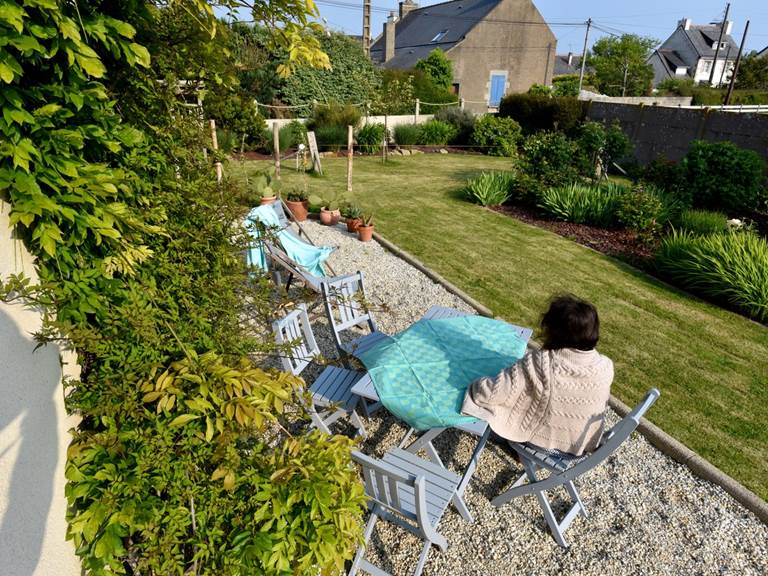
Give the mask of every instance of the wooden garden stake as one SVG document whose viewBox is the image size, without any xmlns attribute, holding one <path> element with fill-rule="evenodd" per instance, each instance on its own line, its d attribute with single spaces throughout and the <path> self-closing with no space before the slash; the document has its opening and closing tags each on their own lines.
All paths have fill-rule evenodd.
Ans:
<svg viewBox="0 0 768 576">
<path fill-rule="evenodd" d="M 277 179 L 280 179 L 280 160 L 279 137 L 279 129 L 276 121 L 273 125 L 273 145 L 275 160 L 275 175 Z"/>
<path fill-rule="evenodd" d="M 210 123 L 212 142 L 212 146 L 213 150 L 217 151 L 218 149 L 217 135 L 216 132 L 215 120 L 211 119 Z M 222 163 L 216 160 L 215 166 L 217 181 L 219 183 L 221 182 L 223 175 Z"/>
<path fill-rule="evenodd" d="M 347 167 L 347 191 L 350 192 L 352 191 L 352 180 L 353 158 L 353 128 L 350 124 L 348 127 L 348 147 L 347 160 L 348 158 Z"/>
</svg>

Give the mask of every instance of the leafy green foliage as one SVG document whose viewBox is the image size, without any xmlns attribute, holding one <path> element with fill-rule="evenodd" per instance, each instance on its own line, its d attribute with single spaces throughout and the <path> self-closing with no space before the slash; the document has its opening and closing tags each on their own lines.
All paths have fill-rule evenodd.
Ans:
<svg viewBox="0 0 768 576">
<path fill-rule="evenodd" d="M 362 153 L 374 154 L 380 151 L 382 146 L 385 134 L 385 126 L 382 124 L 371 123 L 366 125 L 359 129 L 356 137 L 358 146 Z"/>
<path fill-rule="evenodd" d="M 564 75 L 553 78 L 552 83 L 553 83 L 552 92 L 554 96 L 563 97 L 578 97 L 579 91 L 579 75 L 575 74 L 573 75 Z"/>
<path fill-rule="evenodd" d="M 583 172 L 585 176 L 593 177 L 597 175 L 596 166 L 600 166 L 603 173 L 607 174 L 610 170 L 613 162 L 626 156 L 631 151 L 631 143 L 618 122 L 614 121 L 608 129 L 600 122 L 587 121 L 583 123 L 579 129 L 578 139 L 581 155 L 584 161 Z"/>
<path fill-rule="evenodd" d="M 358 125 L 361 119 L 361 114 L 360 109 L 356 106 L 346 105 L 333 102 L 329 104 L 322 104 L 315 107 L 311 116 L 307 123 L 310 130 L 316 130 L 319 128 L 329 126 L 342 126 L 345 130 L 348 125 L 355 127 Z"/>
<path fill-rule="evenodd" d="M 640 187 L 628 191 L 620 196 L 616 210 L 616 215 L 618 223 L 638 234 L 638 238 L 644 241 L 651 241 L 661 233 L 663 226 L 662 218 L 664 206 L 660 198 L 650 191 Z"/>
<path fill-rule="evenodd" d="M 695 235 L 703 235 L 721 233 L 727 231 L 727 215 L 721 212 L 694 209 L 682 211 L 679 224 L 681 229 L 689 232 Z"/>
<path fill-rule="evenodd" d="M 658 271 L 686 289 L 730 305 L 758 321 L 768 322 L 768 241 L 752 232 L 730 232 L 722 234 L 697 235 L 684 231 L 674 233 L 663 240 L 656 258 L 656 264 Z"/>
<path fill-rule="evenodd" d="M 317 128 L 315 132 L 317 143 L 321 149 L 329 151 L 337 151 L 346 146 L 348 139 L 348 127 L 339 125 L 325 125 Z"/>
<path fill-rule="evenodd" d="M 315 100 L 326 103 L 358 104 L 370 102 L 381 83 L 380 73 L 365 55 L 360 43 L 341 33 L 332 33 L 328 36 L 323 35 L 318 38 L 322 50 L 329 55 L 331 69 L 322 69 L 306 66 L 297 67 L 294 74 L 285 79 L 280 94 L 281 100 L 291 105 L 309 105 Z"/>
<path fill-rule="evenodd" d="M 768 60 L 765 56 L 759 57 L 753 52 L 745 57 L 740 64 L 738 74 L 736 78 L 736 88 L 768 91 Z"/>
<path fill-rule="evenodd" d="M 598 88 L 601 92 L 610 96 L 644 96 L 650 92 L 654 74 L 653 67 L 647 62 L 651 52 L 658 43 L 656 39 L 639 36 L 635 34 L 625 34 L 619 37 L 612 36 L 599 39 L 593 46 L 591 54 L 588 58 L 588 64 L 594 68 L 594 75 Z"/>
<path fill-rule="evenodd" d="M 622 190 L 592 186 L 586 186 L 574 183 L 568 186 L 556 188 L 550 188 L 541 194 L 539 206 L 545 213 L 556 219 L 579 224 L 585 224 L 607 228 L 614 226 L 617 220 L 616 215 L 623 194 Z"/>
<path fill-rule="evenodd" d="M 511 118 L 499 117 L 491 115 L 484 115 L 476 121 L 472 138 L 472 143 L 476 146 L 483 148 L 486 153 L 493 156 L 501 156 L 512 157 L 517 154 L 517 148 L 522 132 L 519 124 Z"/>
<path fill-rule="evenodd" d="M 651 162 L 643 168 L 640 175 L 640 179 L 644 182 L 654 185 L 675 195 L 690 208 L 692 201 L 691 191 L 689 187 L 686 173 L 680 163 L 659 158 Z"/>
<path fill-rule="evenodd" d="M 551 97 L 546 95 L 526 94 L 509 94 L 501 100 L 498 116 L 512 118 L 518 122 L 527 135 L 538 131 L 556 131 L 573 132 L 586 117 L 587 103 L 571 97 Z"/>
<path fill-rule="evenodd" d="M 250 150 L 265 146 L 265 138 L 266 124 L 257 107 L 252 100 L 232 91 L 222 89 L 213 91 L 207 95 L 204 104 L 205 114 L 207 118 L 216 120 L 217 126 L 232 132 L 238 146 L 242 138 Z"/>
<path fill-rule="evenodd" d="M 414 97 L 420 99 L 420 114 L 430 114 L 434 113 L 446 106 L 436 106 L 432 104 L 443 104 L 458 103 L 458 96 L 447 89 L 434 83 L 433 80 L 420 70 L 414 70 L 410 72 L 413 79 Z"/>
<path fill-rule="evenodd" d="M 453 81 L 453 68 L 452 63 L 440 48 L 431 51 L 429 55 L 425 58 L 418 60 L 415 66 L 415 69 L 423 72 L 426 77 L 437 87 L 446 91 L 451 88 Z"/>
<path fill-rule="evenodd" d="M 469 144 L 471 138 L 474 130 L 476 119 L 473 113 L 465 109 L 458 107 L 443 107 L 434 114 L 434 119 L 452 125 L 456 130 L 456 135 L 452 142 L 461 145 Z"/>
<path fill-rule="evenodd" d="M 250 282 L 240 255 L 245 247 L 241 228 L 242 210 L 227 182 L 218 187 L 202 151 L 211 136 L 177 104 L 173 88 L 154 90 L 149 51 L 135 41 L 135 27 L 101 13 L 94 5 L 28 1 L 0 8 L 0 35 L 4 40 L 0 127 L 6 138 L 0 146 L 0 194 L 11 203 L 10 218 L 36 258 L 39 287 L 12 280 L 9 284 L 48 309 L 39 340 L 66 338 L 77 352 L 82 370 L 79 380 L 67 381 L 67 409 L 81 417 L 70 447 L 66 466 L 69 533 L 87 575 L 305 573 L 340 571 L 359 540 L 363 493 L 350 462 L 350 440 L 303 433 L 303 383 L 287 374 L 261 371 L 245 359 L 249 353 L 273 349 L 246 331 L 239 314 L 246 299 L 268 324 L 271 305 L 267 281 L 255 275 Z M 142 119 L 143 132 L 123 121 L 110 97 L 124 81 L 137 96 L 129 115 Z M 275 15 L 287 7 L 279 1 L 271 6 L 255 4 L 259 13 Z M 155 8 L 120 6 L 138 20 Z M 293 33 L 306 15 L 302 11 L 282 32 Z M 208 23 L 201 1 L 186 6 Z M 201 38 L 190 31 L 190 43 Z"/>
<path fill-rule="evenodd" d="M 402 70 L 384 70 L 382 74 L 382 87 L 375 93 L 371 103 L 371 110 L 375 114 L 400 115 L 414 113 L 415 105 L 415 98 L 413 76 Z"/>
<path fill-rule="evenodd" d="M 533 83 L 527 92 L 527 94 L 535 96 L 544 97 L 548 97 L 552 96 L 552 89 L 548 86 L 541 84 Z"/>
<path fill-rule="evenodd" d="M 578 168 L 580 164 L 580 151 L 577 143 L 561 132 L 541 132 L 530 136 L 525 139 L 522 146 L 525 158 L 525 165 L 527 172 L 547 186 L 559 186 L 572 182 L 578 178 Z"/>
<path fill-rule="evenodd" d="M 504 204 L 509 197 L 511 186 L 515 179 L 515 175 L 510 172 L 484 172 L 468 181 L 464 191 L 467 198 L 484 206 L 494 206 Z"/>
<path fill-rule="evenodd" d="M 424 145 L 444 145 L 451 141 L 455 136 L 457 132 L 455 128 L 451 125 L 437 120 L 431 120 L 423 124 L 419 125 L 418 143 Z"/>
<path fill-rule="evenodd" d="M 412 146 L 419 143 L 420 133 L 420 126 L 416 124 L 401 124 L 394 127 L 394 138 L 396 143 L 400 146 Z"/>
<path fill-rule="evenodd" d="M 768 199 L 766 188 L 766 165 L 760 156 L 752 150 L 741 149 L 731 142 L 715 142 L 693 141 L 680 166 L 686 175 L 687 185 L 692 194 L 694 206 L 730 210 L 759 210 L 764 208 Z"/>
</svg>

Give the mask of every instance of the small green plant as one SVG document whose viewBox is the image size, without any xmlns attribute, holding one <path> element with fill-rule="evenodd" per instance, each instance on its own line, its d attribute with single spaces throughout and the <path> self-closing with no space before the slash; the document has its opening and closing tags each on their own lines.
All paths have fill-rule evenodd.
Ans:
<svg viewBox="0 0 768 576">
<path fill-rule="evenodd" d="M 362 221 L 360 225 L 360 226 L 365 227 L 369 227 L 374 225 L 374 217 L 373 213 L 368 213 L 363 215 L 362 215 L 361 219 Z"/>
<path fill-rule="evenodd" d="M 341 207 L 341 214 L 344 218 L 349 219 L 361 219 L 363 215 L 363 211 L 358 205 L 348 202 Z"/>
<path fill-rule="evenodd" d="M 319 147 L 329 151 L 338 151 L 343 147 L 347 147 L 348 131 L 347 126 L 343 125 L 324 125 L 316 128 L 315 133 L 317 141 Z"/>
<path fill-rule="evenodd" d="M 316 194 L 312 194 L 308 198 L 309 207 L 317 209 L 324 208 L 327 210 L 338 210 L 349 202 L 345 193 L 338 192 L 325 196 L 320 196 Z"/>
<path fill-rule="evenodd" d="M 476 121 L 472 138 L 473 145 L 483 148 L 483 151 L 492 156 L 501 156 L 512 157 L 517 154 L 517 148 L 522 132 L 518 123 L 514 119 L 494 116 L 489 114 L 482 117 Z"/>
<path fill-rule="evenodd" d="M 287 193 L 285 198 L 289 201 L 298 202 L 302 202 L 308 200 L 308 194 L 306 190 L 302 188 L 298 187 L 292 187 Z"/>
<path fill-rule="evenodd" d="M 705 235 L 725 232 L 728 228 L 726 214 L 717 211 L 697 210 L 691 209 L 683 212 L 680 217 L 680 229 L 690 232 L 695 235 Z"/>
<path fill-rule="evenodd" d="M 249 188 L 254 195 L 259 198 L 270 198 L 276 196 L 276 192 L 278 183 L 275 177 L 275 168 L 272 166 L 257 172 L 249 178 Z"/>
<path fill-rule="evenodd" d="M 639 187 L 621 194 L 615 212 L 619 224 L 637 233 L 638 239 L 645 243 L 650 243 L 661 233 L 663 226 L 662 217 L 664 206 L 660 198 L 650 191 Z"/>
<path fill-rule="evenodd" d="M 448 124 L 452 126 L 456 129 L 456 134 L 451 143 L 462 145 L 466 145 L 470 143 L 475 127 L 476 118 L 472 112 L 457 106 L 442 107 L 434 114 L 434 119 Z"/>
<path fill-rule="evenodd" d="M 332 126 L 336 127 L 339 126 L 343 128 L 346 136 L 347 126 L 357 127 L 361 119 L 361 114 L 360 109 L 356 106 L 333 103 L 329 104 L 318 104 L 313 110 L 312 116 L 308 121 L 308 127 L 316 132 L 321 128 Z"/>
<path fill-rule="evenodd" d="M 413 146 L 419 143 L 420 131 L 419 125 L 413 124 L 402 124 L 394 127 L 394 136 L 396 144 L 400 146 Z"/>
<path fill-rule="evenodd" d="M 418 143 L 424 145 L 445 145 L 455 137 L 457 130 L 452 126 L 444 122 L 436 120 L 431 120 L 419 126 Z"/>
<path fill-rule="evenodd" d="M 528 173 L 538 179 L 546 186 L 562 186 L 575 181 L 578 177 L 578 168 L 580 161 L 580 151 L 577 143 L 569 138 L 563 132 L 540 132 L 527 137 L 522 145 L 525 163 Z"/>
<path fill-rule="evenodd" d="M 609 189 L 579 184 L 572 184 L 568 186 L 547 189 L 542 193 L 538 207 L 555 219 L 580 224 L 584 224 L 608 228 L 615 226 L 617 220 L 616 213 L 623 194 L 617 189 Z"/>
<path fill-rule="evenodd" d="M 751 231 L 737 231 L 699 236 L 687 231 L 676 231 L 662 241 L 655 263 L 660 273 L 684 288 L 721 302 L 726 302 L 759 322 L 768 322 L 768 241 Z"/>
<path fill-rule="evenodd" d="M 385 134 L 385 126 L 381 124 L 372 123 L 374 124 L 367 124 L 361 128 L 359 130 L 357 134 L 357 144 L 361 152 L 368 154 L 376 154 L 381 150 Z"/>
<path fill-rule="evenodd" d="M 510 172 L 484 172 L 468 181 L 464 191 L 466 196 L 473 201 L 485 206 L 490 206 L 501 205 L 509 198 L 511 187 L 515 179 L 515 175 Z"/>
</svg>

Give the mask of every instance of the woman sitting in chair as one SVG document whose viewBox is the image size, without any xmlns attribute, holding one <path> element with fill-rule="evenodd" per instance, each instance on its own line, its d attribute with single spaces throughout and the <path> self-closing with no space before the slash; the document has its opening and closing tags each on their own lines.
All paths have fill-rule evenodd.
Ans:
<svg viewBox="0 0 768 576">
<path fill-rule="evenodd" d="M 462 413 L 487 421 L 495 433 L 508 440 L 524 443 L 528 442 L 543 449 L 554 449 L 576 455 L 594 451 L 602 436 L 605 410 L 610 394 L 610 388 L 613 378 L 613 362 L 595 350 L 599 335 L 599 319 L 595 306 L 570 295 L 554 298 L 542 319 L 543 345 L 541 349 L 530 351 L 520 360 L 494 377 L 484 377 L 471 384 L 464 399 Z"/>
</svg>

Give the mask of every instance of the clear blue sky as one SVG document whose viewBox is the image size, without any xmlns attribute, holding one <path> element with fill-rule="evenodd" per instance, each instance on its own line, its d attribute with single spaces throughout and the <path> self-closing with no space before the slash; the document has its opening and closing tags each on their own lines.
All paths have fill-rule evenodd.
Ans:
<svg viewBox="0 0 768 576">
<path fill-rule="evenodd" d="M 584 37 L 584 28 L 565 25 L 571 23 L 584 22 L 590 17 L 601 27 L 617 34 L 634 33 L 663 40 L 675 29 L 677 21 L 685 17 L 691 18 L 695 24 L 703 24 L 722 19 L 726 2 L 717 0 L 647 0 L 635 3 L 618 0 L 534 0 L 535 4 L 558 37 L 557 53 L 581 53 Z M 745 50 L 761 49 L 768 45 L 768 0 L 732 0 L 729 18 L 734 24 L 732 35 L 740 43 L 746 19 L 752 20 Z M 327 20 L 329 28 L 352 34 L 361 34 L 362 24 L 362 0 L 315 0 L 323 17 Z M 397 0 L 372 0 L 372 34 L 374 38 L 381 33 L 383 23 L 389 11 L 397 11 Z M 590 44 L 605 33 L 595 29 L 590 36 Z M 415 0 L 422 6 L 437 4 L 439 0 Z"/>
</svg>

